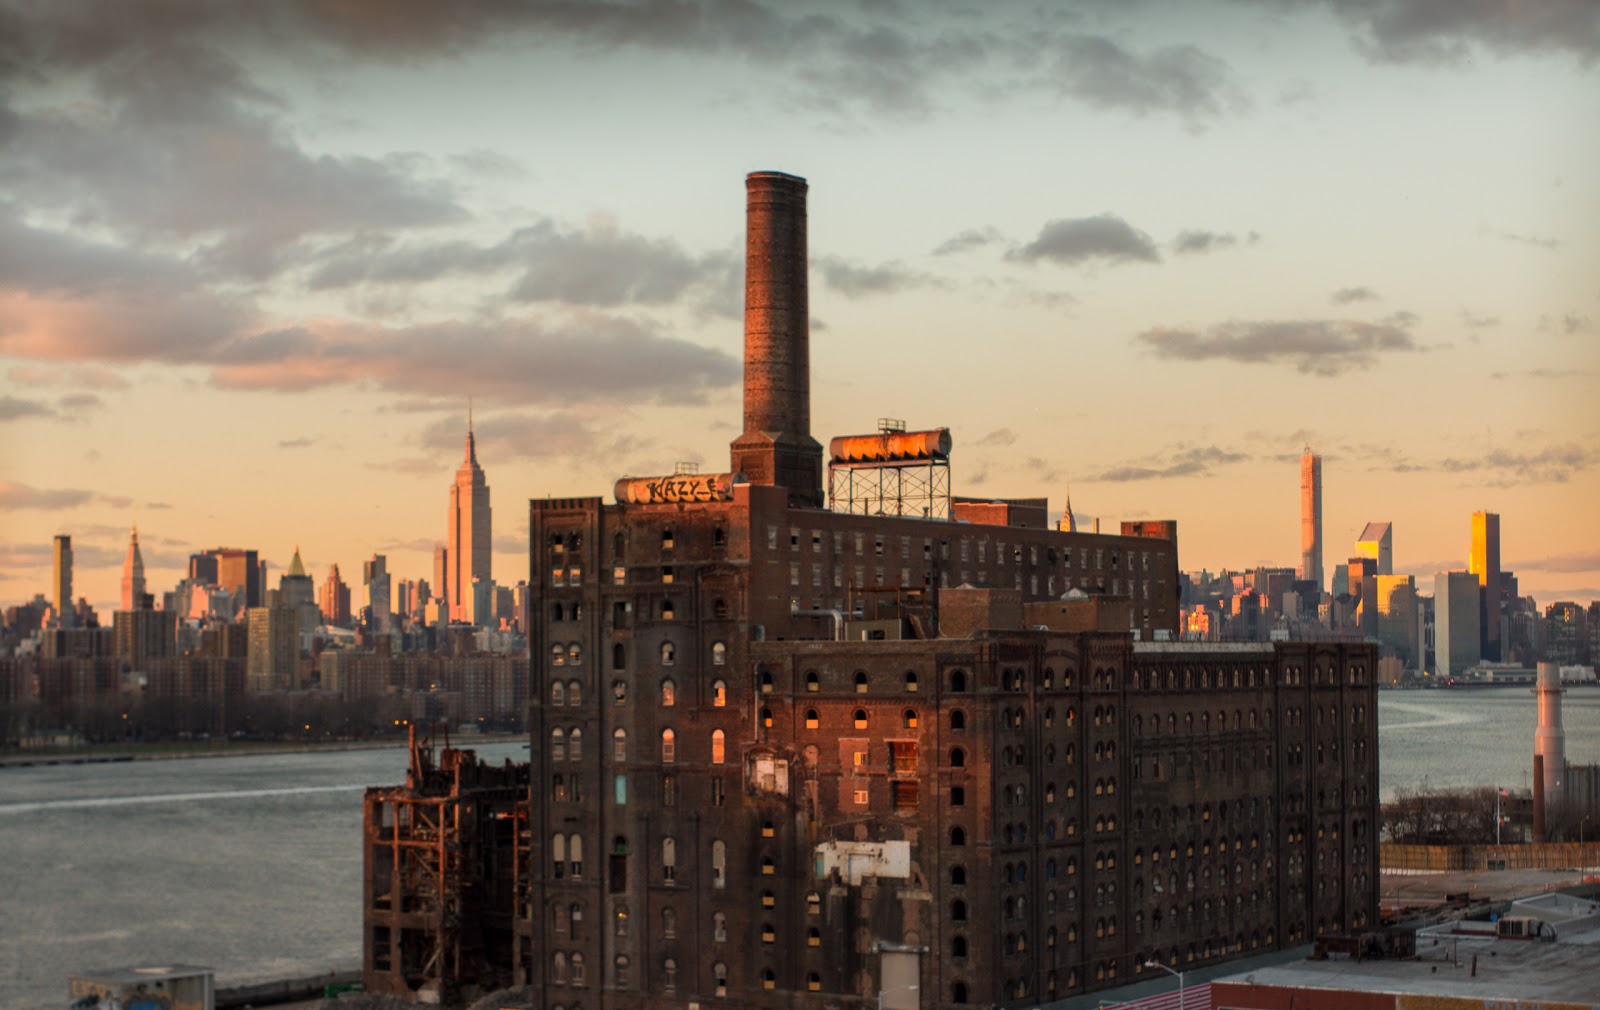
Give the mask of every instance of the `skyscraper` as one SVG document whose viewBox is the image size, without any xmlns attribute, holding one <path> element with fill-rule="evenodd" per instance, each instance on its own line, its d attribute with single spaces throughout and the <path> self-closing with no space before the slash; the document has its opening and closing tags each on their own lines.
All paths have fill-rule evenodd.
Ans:
<svg viewBox="0 0 1600 1010">
<path fill-rule="evenodd" d="M 142 557 L 139 549 L 137 527 L 132 530 L 130 545 L 124 562 L 121 585 L 120 610 L 127 611 L 141 609 L 141 600 L 146 591 L 146 587 Z"/>
<path fill-rule="evenodd" d="M 1499 514 L 1480 511 L 1472 515 L 1472 536 L 1469 571 L 1478 577 L 1480 589 L 1480 650 L 1484 658 L 1497 661 L 1501 658 L 1500 639 L 1501 609 L 1500 524 Z"/>
<path fill-rule="evenodd" d="M 316 588 L 313 580 L 305 570 L 297 544 L 287 571 L 280 579 L 279 593 L 282 603 L 295 611 L 297 619 L 297 630 L 301 633 L 310 632 L 321 623 L 321 615 L 316 600 Z"/>
<path fill-rule="evenodd" d="M 475 454 L 475 438 L 469 421 L 465 458 L 451 487 L 447 523 L 447 581 L 444 591 L 448 599 L 451 621 L 480 624 L 487 618 L 474 613 L 473 582 L 480 581 L 487 585 L 491 579 L 491 522 L 490 489 Z"/>
<path fill-rule="evenodd" d="M 1322 491 L 1321 458 L 1312 452 L 1308 444 L 1301 458 L 1301 553 L 1300 576 L 1301 580 L 1314 582 L 1320 590 L 1324 589 L 1322 539 Z"/>
<path fill-rule="evenodd" d="M 325 623 L 335 627 L 350 627 L 350 589 L 343 581 L 336 563 L 331 566 L 329 574 L 319 593 L 319 604 Z"/>
<path fill-rule="evenodd" d="M 71 545 L 71 537 L 67 535 L 58 535 L 54 538 L 53 553 L 53 576 L 51 585 L 50 602 L 56 613 L 56 619 L 60 627 L 71 627 L 74 617 L 74 605 L 72 595 L 72 567 L 73 557 Z"/>
<path fill-rule="evenodd" d="M 373 558 L 363 564 L 363 582 L 368 588 L 368 599 L 367 603 L 369 630 L 383 632 L 391 631 L 392 621 L 391 578 L 387 570 L 386 556 L 374 553 Z"/>
<path fill-rule="evenodd" d="M 1392 575 L 1392 524 L 1387 522 L 1373 522 L 1367 524 L 1356 543 L 1356 556 L 1371 559 L 1376 563 L 1376 575 L 1383 576 Z"/>
<path fill-rule="evenodd" d="M 1435 577 L 1435 676 L 1446 677 L 1461 673 L 1481 661 L 1479 626 L 1480 593 L 1477 581 L 1469 571 L 1438 572 Z"/>
</svg>

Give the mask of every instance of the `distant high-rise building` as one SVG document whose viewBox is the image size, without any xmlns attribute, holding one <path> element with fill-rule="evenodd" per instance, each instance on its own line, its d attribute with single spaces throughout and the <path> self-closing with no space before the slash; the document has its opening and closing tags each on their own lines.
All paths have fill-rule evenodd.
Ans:
<svg viewBox="0 0 1600 1010">
<path fill-rule="evenodd" d="M 473 583 L 491 584 L 491 522 L 490 489 L 475 454 L 475 437 L 469 422 L 464 460 L 451 487 L 447 523 L 447 579 L 443 590 L 448 598 L 451 621 L 482 623 L 487 621 L 487 614 L 475 614 Z"/>
<path fill-rule="evenodd" d="M 1348 592 L 1355 602 L 1358 629 L 1370 639 L 1378 636 L 1378 613 L 1376 561 L 1366 557 L 1351 557 L 1346 566 Z"/>
<path fill-rule="evenodd" d="M 1442 677 L 1457 675 L 1481 661 L 1479 622 L 1481 593 L 1477 578 L 1469 571 L 1438 572 L 1435 577 L 1435 637 L 1436 675 Z"/>
<path fill-rule="evenodd" d="M 218 560 L 215 554 L 209 551 L 204 551 L 190 556 L 188 572 L 188 580 L 194 583 L 202 585 L 218 585 Z"/>
<path fill-rule="evenodd" d="M 444 544 L 437 544 L 434 550 L 433 581 L 431 587 L 432 596 L 430 602 L 434 602 L 447 607 L 449 598 L 449 550 Z"/>
<path fill-rule="evenodd" d="M 146 586 L 142 556 L 139 548 L 137 528 L 133 527 L 130 543 L 123 567 L 121 586 L 120 610 L 127 611 L 139 609 L 142 597 L 146 594 Z"/>
<path fill-rule="evenodd" d="M 1484 657 L 1493 660 L 1501 659 L 1500 638 L 1501 617 L 1500 516 L 1496 513 L 1481 511 L 1472 515 L 1472 536 L 1469 571 L 1478 577 L 1480 588 L 1480 649 Z"/>
<path fill-rule="evenodd" d="M 1376 575 L 1377 623 L 1377 638 L 1387 652 L 1399 657 L 1408 666 L 1420 663 L 1418 636 L 1418 606 L 1414 579 L 1411 575 Z"/>
<path fill-rule="evenodd" d="M 282 603 L 295 612 L 298 633 L 308 633 L 322 623 L 320 610 L 317 604 L 317 595 L 314 581 L 305 570 L 297 544 L 286 574 L 280 577 L 279 593 Z"/>
<path fill-rule="evenodd" d="M 54 537 L 53 552 L 53 573 L 50 596 L 50 604 L 55 610 L 57 622 L 63 627 L 71 627 L 75 614 L 72 592 L 73 558 L 70 535 L 58 535 Z"/>
<path fill-rule="evenodd" d="M 325 624 L 336 627 L 349 627 L 351 623 L 351 596 L 349 587 L 343 582 L 336 562 L 331 567 L 329 574 L 319 592 L 319 605 Z"/>
<path fill-rule="evenodd" d="M 263 602 L 262 572 L 257 551 L 252 549 L 221 548 L 207 553 L 215 556 L 217 567 L 216 585 L 235 591 L 236 596 L 242 595 L 245 607 L 260 607 Z"/>
<path fill-rule="evenodd" d="M 1076 518 L 1071 505 L 1070 496 L 1070 488 L 1067 489 L 1063 513 L 1058 524 L 1058 530 L 1069 532 L 1077 532 Z"/>
<path fill-rule="evenodd" d="M 1315 583 L 1319 591 L 1324 589 L 1322 537 L 1322 485 L 1321 456 L 1313 453 L 1307 445 L 1301 458 L 1301 552 L 1300 579 Z"/>
<path fill-rule="evenodd" d="M 142 670 L 146 661 L 176 656 L 176 615 L 169 612 L 143 608 L 116 611 L 113 615 L 114 652 L 117 658 L 134 670 Z"/>
<path fill-rule="evenodd" d="M 297 686 L 298 653 L 298 635 L 297 620 L 293 609 L 284 605 L 280 591 L 269 591 L 266 606 L 249 608 L 246 612 L 247 637 L 246 678 L 248 690 L 255 693 L 291 690 Z"/>
<path fill-rule="evenodd" d="M 1356 543 L 1356 556 L 1373 560 L 1376 565 L 1375 575 L 1384 576 L 1393 575 L 1392 560 L 1392 524 L 1388 522 L 1373 522 L 1367 524 Z"/>
<path fill-rule="evenodd" d="M 369 631 L 388 632 L 392 627 L 392 603 L 391 578 L 387 570 L 386 555 L 374 554 L 372 559 L 363 563 L 363 582 L 368 588 L 367 606 L 369 617 Z"/>
</svg>

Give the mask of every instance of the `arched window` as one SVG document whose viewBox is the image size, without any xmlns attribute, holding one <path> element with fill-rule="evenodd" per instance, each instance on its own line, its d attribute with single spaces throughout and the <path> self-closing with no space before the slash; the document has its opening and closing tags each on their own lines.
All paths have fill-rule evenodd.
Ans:
<svg viewBox="0 0 1600 1010">
<path fill-rule="evenodd" d="M 566 658 L 566 647 L 558 642 L 551 647 L 551 657 L 552 665 L 557 666 L 561 666 L 565 664 Z"/>
<path fill-rule="evenodd" d="M 669 666 L 674 665 L 676 652 L 675 645 L 671 642 L 663 642 L 660 647 L 660 661 L 663 666 Z"/>
<path fill-rule="evenodd" d="M 727 938 L 726 921 L 726 913 L 718 912 L 713 913 L 713 942 L 726 942 Z"/>
<path fill-rule="evenodd" d="M 583 734 L 581 728 L 573 728 L 569 737 L 569 746 L 568 750 L 570 759 L 575 762 L 581 760 L 582 756 L 582 744 Z"/>
<path fill-rule="evenodd" d="M 727 988 L 728 970 L 726 965 L 720 961 L 713 965 L 714 991 L 716 996 L 724 998 L 727 994 Z"/>
<path fill-rule="evenodd" d="M 949 753 L 949 763 L 951 767 L 960 768 L 965 766 L 965 752 L 963 748 L 959 747 L 953 747 Z"/>
<path fill-rule="evenodd" d="M 964 806 L 965 798 L 964 786 L 952 786 L 950 792 L 950 805 L 954 807 L 957 806 Z"/>
<path fill-rule="evenodd" d="M 612 654 L 612 666 L 614 670 L 620 670 L 625 668 L 626 664 L 626 654 L 624 644 L 618 643 L 613 645 Z"/>
<path fill-rule="evenodd" d="M 964 900 L 958 899 L 952 902 L 950 914 L 952 921 L 965 921 L 967 918 L 967 906 Z"/>
<path fill-rule="evenodd" d="M 959 864 L 951 867 L 950 874 L 950 881 L 952 885 L 966 885 L 966 871 L 964 866 Z"/>
<path fill-rule="evenodd" d="M 818 992 L 821 990 L 821 976 L 816 972 L 808 972 L 806 980 L 807 991 Z M 818 936 L 815 946 L 820 946 L 820 936 Z"/>
<path fill-rule="evenodd" d="M 553 954 L 552 961 L 552 980 L 558 984 L 564 984 L 567 980 L 567 959 L 564 952 L 558 951 Z"/>
<path fill-rule="evenodd" d="M 951 945 L 951 956 L 958 958 L 963 958 L 967 956 L 967 941 L 965 937 L 961 935 L 957 935 L 953 937 Z"/>
<path fill-rule="evenodd" d="M 966 837 L 964 829 L 960 826 L 955 826 L 950 829 L 950 845 L 954 847 L 964 846 Z"/>
<path fill-rule="evenodd" d="M 581 986 L 586 984 L 586 966 L 582 952 L 573 952 L 570 958 L 571 980 L 573 985 Z"/>
<path fill-rule="evenodd" d="M 714 707 L 725 707 L 727 702 L 727 687 L 725 682 L 721 679 L 717 679 L 712 682 L 712 700 Z"/>
<path fill-rule="evenodd" d="M 969 1002 L 968 991 L 968 987 L 966 983 L 962 981 L 956 981 L 952 987 L 952 1002 L 963 1004 Z"/>
<path fill-rule="evenodd" d="M 671 707 L 675 705 L 676 691 L 676 685 L 674 680 L 668 678 L 661 681 L 661 696 L 660 700 L 663 707 Z"/>
<path fill-rule="evenodd" d="M 869 687 L 868 677 L 864 671 L 857 671 L 854 676 L 854 685 L 856 693 L 868 693 Z"/>
<path fill-rule="evenodd" d="M 665 837 L 662 842 L 662 878 L 664 883 L 673 883 L 676 879 L 676 843 L 673 837 Z"/>
<path fill-rule="evenodd" d="M 771 671 L 763 669 L 760 673 L 759 682 L 759 689 L 761 694 L 769 694 L 773 692 L 775 687 L 773 675 Z"/>
<path fill-rule="evenodd" d="M 909 693 L 916 693 L 919 689 L 918 675 L 913 671 L 908 671 L 905 675 L 905 691 Z"/>
<path fill-rule="evenodd" d="M 726 756 L 725 751 L 725 735 L 722 730 L 718 729 L 712 732 L 712 746 L 711 759 L 713 764 L 721 765 L 725 763 Z"/>
<path fill-rule="evenodd" d="M 625 729 L 617 728 L 613 734 L 613 761 L 619 763 L 625 763 L 627 759 L 627 735 Z"/>
<path fill-rule="evenodd" d="M 915 729 L 918 725 L 918 715 L 916 711 L 912 709 L 905 709 L 902 716 L 903 727 L 907 729 Z"/>
<path fill-rule="evenodd" d="M 583 840 L 581 834 L 575 834 L 571 836 L 569 844 L 569 867 L 571 877 L 575 879 L 581 878 L 583 865 Z"/>
<path fill-rule="evenodd" d="M 675 733 L 673 729 L 667 728 L 662 730 L 661 737 L 661 763 L 666 764 L 675 763 Z"/>
<path fill-rule="evenodd" d="M 775 990 L 776 980 L 774 971 L 770 968 L 762 969 L 761 976 L 761 982 L 763 990 Z"/>
<path fill-rule="evenodd" d="M 820 682 L 819 677 L 816 671 L 808 671 L 805 676 L 805 691 L 815 693 L 820 690 Z"/>
<path fill-rule="evenodd" d="M 967 675 L 962 671 L 958 670 L 951 673 L 950 684 L 952 692 L 965 692 L 967 689 Z M 964 997 L 958 1002 L 965 1002 Z"/>
<path fill-rule="evenodd" d="M 564 682 L 556 681 L 552 681 L 551 686 L 551 705 L 559 707 L 565 705 L 565 686 Z"/>
<path fill-rule="evenodd" d="M 864 709 L 856 709 L 853 715 L 853 723 L 855 729 L 868 729 L 868 715 Z"/>
<path fill-rule="evenodd" d="M 716 666 L 725 665 L 727 649 L 725 643 L 719 641 L 713 643 L 711 648 L 712 664 Z"/>
<path fill-rule="evenodd" d="M 805 713 L 804 720 L 805 728 L 809 730 L 815 730 L 819 728 L 819 715 L 817 709 L 808 709 Z"/>
<path fill-rule="evenodd" d="M 582 701 L 582 687 L 580 681 L 568 681 L 567 688 L 567 701 L 569 706 L 574 707 L 581 705 Z"/>
<path fill-rule="evenodd" d="M 963 710 L 959 709 L 955 709 L 950 712 L 949 721 L 950 729 L 958 731 L 965 729 L 965 714 Z"/>
<path fill-rule="evenodd" d="M 551 761 L 560 762 L 566 760 L 566 738 L 565 733 L 562 729 L 558 728 L 551 731 Z"/>
<path fill-rule="evenodd" d="M 552 864 L 552 876 L 559 879 L 564 875 L 567 850 L 565 834 L 558 833 L 552 836 L 550 851 Z"/>
<path fill-rule="evenodd" d="M 714 888 L 720 889 L 725 888 L 727 879 L 726 866 L 726 845 L 721 839 L 713 840 L 712 851 L 712 884 Z"/>
<path fill-rule="evenodd" d="M 771 728 L 773 724 L 773 714 L 770 708 L 763 706 L 759 714 L 761 722 L 763 728 Z"/>
<path fill-rule="evenodd" d="M 568 646 L 567 652 L 568 654 L 568 660 L 570 665 L 581 665 L 582 659 L 582 646 L 578 643 L 573 643 Z"/>
</svg>

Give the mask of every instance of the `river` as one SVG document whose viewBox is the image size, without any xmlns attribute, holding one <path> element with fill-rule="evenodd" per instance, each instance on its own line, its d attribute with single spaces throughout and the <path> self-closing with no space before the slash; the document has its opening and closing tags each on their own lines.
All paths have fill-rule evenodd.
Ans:
<svg viewBox="0 0 1600 1010">
<path fill-rule="evenodd" d="M 0 1008 L 64 1006 L 68 972 L 140 964 L 177 962 L 213 966 L 222 986 L 358 966 L 361 952 L 361 797 L 364 787 L 403 782 L 407 752 L 395 749 L 0 768 Z M 1522 789 L 1529 781 L 1535 709 L 1529 689 L 1380 693 L 1380 786 L 1385 799 L 1401 788 L 1441 788 L 1490 784 Z M 1573 763 L 1600 763 L 1600 689 L 1578 689 L 1564 699 L 1567 753 Z M 486 760 L 522 759 L 527 751 L 518 743 L 494 743 L 478 748 Z"/>
</svg>

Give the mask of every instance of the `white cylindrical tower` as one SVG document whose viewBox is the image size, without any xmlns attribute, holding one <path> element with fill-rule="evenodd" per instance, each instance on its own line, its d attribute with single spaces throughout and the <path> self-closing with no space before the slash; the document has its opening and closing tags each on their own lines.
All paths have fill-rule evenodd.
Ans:
<svg viewBox="0 0 1600 1010">
<path fill-rule="evenodd" d="M 1557 801 L 1563 793 L 1565 768 L 1564 737 L 1561 713 L 1561 696 L 1563 692 L 1558 664 L 1541 661 L 1538 665 L 1535 692 L 1537 696 L 1538 714 L 1534 753 L 1543 757 L 1544 790 L 1546 802 Z"/>
</svg>

